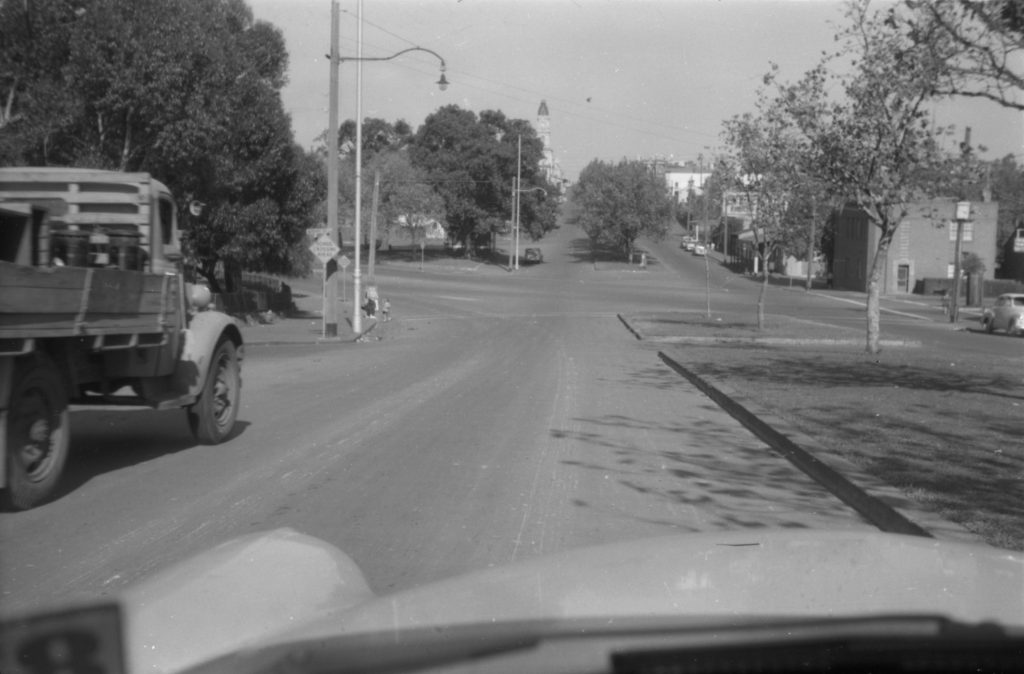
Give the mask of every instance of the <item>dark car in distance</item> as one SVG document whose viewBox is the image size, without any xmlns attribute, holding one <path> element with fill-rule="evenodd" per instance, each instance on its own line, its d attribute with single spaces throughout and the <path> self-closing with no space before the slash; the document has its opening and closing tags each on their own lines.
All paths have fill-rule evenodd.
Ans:
<svg viewBox="0 0 1024 674">
<path fill-rule="evenodd" d="M 543 259 L 542 251 L 538 248 L 526 248 L 524 252 L 524 262 L 529 263 L 541 263 Z"/>
</svg>

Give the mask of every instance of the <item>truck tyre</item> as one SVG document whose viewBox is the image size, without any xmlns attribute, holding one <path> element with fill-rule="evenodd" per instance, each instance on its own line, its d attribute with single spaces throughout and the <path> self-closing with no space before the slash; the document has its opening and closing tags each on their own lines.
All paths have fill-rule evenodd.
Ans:
<svg viewBox="0 0 1024 674">
<path fill-rule="evenodd" d="M 49 358 L 39 355 L 21 360 L 15 365 L 6 431 L 7 461 L 7 481 L 4 504 L 8 509 L 23 510 L 41 504 L 52 496 L 60 479 L 68 454 L 70 433 L 67 397 L 59 371 Z"/>
<path fill-rule="evenodd" d="M 206 381 L 197 401 L 187 409 L 187 415 L 192 432 L 199 443 L 209 445 L 222 443 L 233 430 L 237 418 L 241 384 L 240 371 L 235 344 L 228 337 L 222 337 L 214 351 Z"/>
</svg>

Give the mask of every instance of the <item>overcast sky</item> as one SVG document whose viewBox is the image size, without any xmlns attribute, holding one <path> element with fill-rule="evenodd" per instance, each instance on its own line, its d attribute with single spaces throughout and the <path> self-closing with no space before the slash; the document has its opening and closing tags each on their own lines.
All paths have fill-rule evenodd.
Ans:
<svg viewBox="0 0 1024 674">
<path fill-rule="evenodd" d="M 419 51 L 385 62 L 363 64 L 363 116 L 405 120 L 416 129 L 433 110 L 451 103 L 475 111 L 498 108 L 508 116 L 534 122 L 541 100 L 546 100 L 550 111 L 552 144 L 557 160 L 571 180 L 593 158 L 612 160 L 659 155 L 683 160 L 712 155 L 720 146 L 721 121 L 753 109 L 755 92 L 772 61 L 780 65 L 784 79 L 794 80 L 818 62 L 823 50 L 835 49 L 833 25 L 842 21 L 840 3 L 829 0 L 363 0 L 363 57 L 388 56 L 413 45 L 433 49 L 445 59 L 450 86 L 445 93 L 438 90 L 439 61 Z M 298 143 L 309 149 L 327 126 L 331 0 L 249 0 L 256 16 L 282 29 L 290 56 L 289 84 L 283 93 Z M 989 147 L 988 158 L 1022 152 L 1022 116 L 994 105 L 962 101 L 941 105 L 935 121 L 972 127 L 972 141 Z M 357 48 L 357 0 L 341 0 L 340 55 L 355 56 Z M 355 63 L 341 65 L 341 120 L 355 118 Z"/>
</svg>

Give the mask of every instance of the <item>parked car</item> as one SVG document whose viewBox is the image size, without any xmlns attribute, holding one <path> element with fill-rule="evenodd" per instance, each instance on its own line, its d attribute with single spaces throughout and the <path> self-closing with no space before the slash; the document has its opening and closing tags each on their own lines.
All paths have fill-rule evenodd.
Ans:
<svg viewBox="0 0 1024 674">
<path fill-rule="evenodd" d="M 692 241 L 685 241 L 683 244 L 684 249 L 688 251 L 693 251 L 695 247 L 696 243 L 695 242 L 691 240 Z"/>
<path fill-rule="evenodd" d="M 706 254 L 706 249 L 705 245 L 701 244 L 696 244 L 693 249 L 694 255 L 702 256 Z"/>
<path fill-rule="evenodd" d="M 524 252 L 524 262 L 531 263 L 539 263 L 543 261 L 542 251 L 538 248 L 526 248 Z"/>
<path fill-rule="evenodd" d="M 1005 293 L 997 298 L 993 307 L 985 309 L 982 318 L 982 326 L 990 333 L 997 329 L 1005 330 L 1009 334 L 1024 334 L 1024 293 Z"/>
</svg>

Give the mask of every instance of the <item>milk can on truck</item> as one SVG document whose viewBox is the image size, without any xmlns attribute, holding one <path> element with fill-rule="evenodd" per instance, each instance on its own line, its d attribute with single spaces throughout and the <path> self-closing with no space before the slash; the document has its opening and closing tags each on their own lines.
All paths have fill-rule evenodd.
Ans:
<svg viewBox="0 0 1024 674">
<path fill-rule="evenodd" d="M 193 434 L 200 444 L 216 444 L 229 438 L 236 421 L 240 398 L 243 339 L 236 320 L 209 307 L 210 295 L 206 288 L 185 282 L 175 204 L 167 187 L 147 174 L 84 169 L 13 167 L 0 169 L 0 496 L 7 509 L 28 509 L 55 496 L 72 441 L 69 406 L 124 405 L 164 410 L 184 409 Z"/>
</svg>

